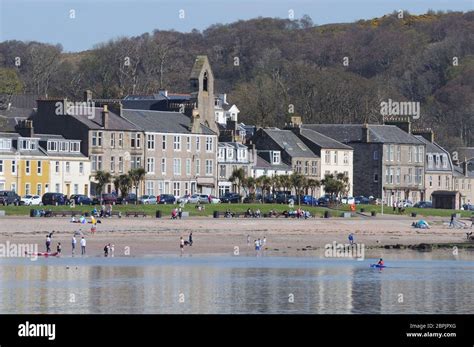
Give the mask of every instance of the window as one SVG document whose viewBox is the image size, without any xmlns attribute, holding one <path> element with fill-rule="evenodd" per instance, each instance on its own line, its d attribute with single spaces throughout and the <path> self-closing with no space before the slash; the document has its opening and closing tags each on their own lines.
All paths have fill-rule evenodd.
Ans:
<svg viewBox="0 0 474 347">
<path fill-rule="evenodd" d="M 80 152 L 80 142 L 70 142 L 70 151 L 76 153 Z"/>
<path fill-rule="evenodd" d="M 60 193 L 60 184 L 56 184 L 55 187 L 55 191 L 56 193 Z"/>
<path fill-rule="evenodd" d="M 442 178 L 439 174 L 438 176 L 438 187 L 441 187 L 442 183 Z"/>
<path fill-rule="evenodd" d="M 141 162 L 141 156 L 132 156 L 131 159 L 131 168 L 134 169 L 142 167 Z"/>
<path fill-rule="evenodd" d="M 218 159 L 220 160 L 224 160 L 225 156 L 226 149 L 224 148 L 219 148 L 218 155 Z"/>
<path fill-rule="evenodd" d="M 200 137 L 196 137 L 196 151 L 200 151 Z"/>
<path fill-rule="evenodd" d="M 65 165 L 65 170 L 68 175 L 70 172 L 70 162 L 66 162 Z"/>
<path fill-rule="evenodd" d="M 227 151 L 227 155 L 228 159 L 233 159 L 234 149 L 232 148 L 228 148 Z"/>
<path fill-rule="evenodd" d="M 83 175 L 84 173 L 84 164 L 85 163 L 81 162 L 79 164 L 79 174 Z"/>
<path fill-rule="evenodd" d="M 65 141 L 62 141 L 59 143 L 60 147 L 59 145 L 60 152 L 69 152 L 69 142 Z"/>
<path fill-rule="evenodd" d="M 309 174 L 309 161 L 305 161 L 304 170 L 304 174 L 307 175 Z"/>
<path fill-rule="evenodd" d="M 317 161 L 312 161 L 311 164 L 311 175 L 315 176 L 316 174 L 317 176 Z"/>
<path fill-rule="evenodd" d="M 410 168 L 408 170 L 408 184 L 412 184 L 413 180 L 412 178 L 413 176 L 413 170 L 414 169 Z"/>
<path fill-rule="evenodd" d="M 201 169 L 200 171 L 201 166 L 200 163 L 200 159 L 196 159 L 195 166 L 196 164 L 196 176 L 200 175 Z"/>
<path fill-rule="evenodd" d="M 10 150 L 11 146 L 11 140 L 9 139 L 0 139 L 0 150 Z"/>
<path fill-rule="evenodd" d="M 378 150 L 374 150 L 373 153 L 373 160 L 378 160 L 379 158 L 379 154 Z"/>
<path fill-rule="evenodd" d="M 424 150 L 422 146 L 419 146 L 418 149 L 418 162 L 421 163 L 423 162 L 424 154 Z"/>
<path fill-rule="evenodd" d="M 61 162 L 57 161 L 55 163 L 55 173 L 58 174 L 60 173 L 60 163 Z"/>
<path fill-rule="evenodd" d="M 385 181 L 386 183 L 390 183 L 390 169 L 387 167 L 385 170 Z"/>
<path fill-rule="evenodd" d="M 147 149 L 150 150 L 154 150 L 155 148 L 155 135 L 151 134 L 148 134 L 147 137 Z"/>
<path fill-rule="evenodd" d="M 103 133 L 99 131 L 93 131 L 92 134 L 92 146 L 95 147 L 102 147 L 102 141 Z"/>
<path fill-rule="evenodd" d="M 212 152 L 213 150 L 213 138 L 211 137 L 206 137 L 206 152 Z"/>
<path fill-rule="evenodd" d="M 419 151 L 419 147 L 414 147 L 414 161 L 415 163 L 418 162 Z"/>
<path fill-rule="evenodd" d="M 338 164 L 338 151 L 334 151 L 334 164 Z"/>
<path fill-rule="evenodd" d="M 102 156 L 98 155 L 92 155 L 91 157 L 92 167 L 92 171 L 98 171 L 102 170 Z"/>
<path fill-rule="evenodd" d="M 428 168 L 433 168 L 433 156 L 430 152 L 427 156 L 428 158 Z"/>
<path fill-rule="evenodd" d="M 416 168 L 416 172 L 415 183 L 419 185 L 423 184 L 422 183 L 422 170 L 423 172 L 422 168 Z"/>
<path fill-rule="evenodd" d="M 4 166 L 4 161 L 2 160 L 0 160 L 0 174 L 3 174 L 4 170 L 3 168 Z"/>
<path fill-rule="evenodd" d="M 186 139 L 186 147 L 187 151 L 191 151 L 191 137 L 188 136 Z"/>
<path fill-rule="evenodd" d="M 179 159 L 175 158 L 174 160 L 173 158 L 173 171 L 174 175 L 180 175 L 181 173 L 181 159 Z"/>
<path fill-rule="evenodd" d="M 56 141 L 48 141 L 47 146 L 47 150 L 50 151 L 57 151 L 58 149 L 58 142 Z"/>
<path fill-rule="evenodd" d="M 42 184 L 40 183 L 38 183 L 36 189 L 36 194 L 40 196 L 42 195 Z"/>
<path fill-rule="evenodd" d="M 147 181 L 146 184 L 146 194 L 149 195 L 154 195 L 154 182 L 152 181 Z"/>
<path fill-rule="evenodd" d="M 186 170 L 186 175 L 190 176 L 191 174 L 191 159 L 187 158 L 186 161 L 186 165 L 185 172 Z"/>
<path fill-rule="evenodd" d="M 155 172 L 155 159 L 153 158 L 147 158 L 147 173 L 151 174 Z"/>
<path fill-rule="evenodd" d="M 124 171 L 124 166 L 123 157 L 119 156 L 118 159 L 118 169 L 119 173 L 123 173 Z"/>
<path fill-rule="evenodd" d="M 412 162 L 413 148 L 414 147 L 410 146 L 408 148 L 408 162 Z"/>
<path fill-rule="evenodd" d="M 119 133 L 118 136 L 118 144 L 119 148 L 123 148 L 123 143 L 124 135 L 123 133 Z"/>
<path fill-rule="evenodd" d="M 431 188 L 433 185 L 433 177 L 431 176 L 429 176 L 429 187 Z"/>
<path fill-rule="evenodd" d="M 134 148 L 141 148 L 141 134 L 139 133 L 132 133 L 131 136 L 131 147 Z"/>
<path fill-rule="evenodd" d="M 111 148 L 115 148 L 115 133 L 111 133 L 110 136 L 110 146 Z"/>
<path fill-rule="evenodd" d="M 445 178 L 445 185 L 446 189 L 449 189 L 449 178 L 447 175 Z"/>
<path fill-rule="evenodd" d="M 30 195 L 31 191 L 30 190 L 30 183 L 26 183 L 25 186 L 25 195 Z"/>
<path fill-rule="evenodd" d="M 163 135 L 162 138 L 162 150 L 166 150 L 166 135 Z"/>
<path fill-rule="evenodd" d="M 113 172 L 111 173 L 115 172 L 115 158 L 116 157 L 112 156 L 110 158 L 110 172 Z"/>
<path fill-rule="evenodd" d="M 281 158 L 281 153 L 278 151 L 273 151 L 272 156 L 272 163 L 275 164 L 280 164 Z"/>
<path fill-rule="evenodd" d="M 396 170 L 396 184 L 400 184 L 401 182 L 401 170 L 402 169 L 398 168 Z"/>
<path fill-rule="evenodd" d="M 17 165 L 16 160 L 12 160 L 11 163 L 11 170 L 12 174 L 16 174 L 17 170 Z"/>
<path fill-rule="evenodd" d="M 205 162 L 205 174 L 208 175 L 213 175 L 213 160 L 211 160 L 207 159 Z"/>
<path fill-rule="evenodd" d="M 25 163 L 25 172 L 28 176 L 31 172 L 31 163 L 28 159 Z"/>
<path fill-rule="evenodd" d="M 448 158 L 446 154 L 444 154 L 442 155 L 443 161 L 443 168 L 448 168 Z"/>
<path fill-rule="evenodd" d="M 296 161 L 295 170 L 297 173 L 301 173 L 302 169 L 302 162 L 300 161 Z"/>
<path fill-rule="evenodd" d="M 181 136 L 174 136 L 173 139 L 173 149 L 176 151 L 180 151 L 181 149 Z"/>
<path fill-rule="evenodd" d="M 158 194 L 164 194 L 164 182 L 160 181 L 158 183 Z"/>
<path fill-rule="evenodd" d="M 163 175 L 166 174 L 166 158 L 162 158 L 161 161 L 161 171 Z"/>
<path fill-rule="evenodd" d="M 180 196 L 180 182 L 173 182 L 173 195 L 176 196 Z"/>
<path fill-rule="evenodd" d="M 348 152 L 344 152 L 343 155 L 343 163 L 345 164 L 349 164 L 349 156 Z"/>
<path fill-rule="evenodd" d="M 219 168 L 219 177 L 221 178 L 225 178 L 226 176 L 226 165 L 220 165 Z"/>
<path fill-rule="evenodd" d="M 325 154 L 325 162 L 326 164 L 330 164 L 330 151 L 327 151 L 326 149 Z"/>
<path fill-rule="evenodd" d="M 20 143 L 20 149 L 23 150 L 35 150 L 36 148 L 36 141 L 32 140 L 21 140 Z"/>
<path fill-rule="evenodd" d="M 388 146 L 389 152 L 389 159 L 390 161 L 394 161 L 394 145 L 390 145 Z"/>
<path fill-rule="evenodd" d="M 73 188 L 74 194 L 77 194 L 75 195 L 79 194 L 79 186 L 78 184 L 74 184 Z"/>
<path fill-rule="evenodd" d="M 40 175 L 42 174 L 42 161 L 37 161 L 37 174 Z"/>
<path fill-rule="evenodd" d="M 373 180 L 375 183 L 378 183 L 379 179 L 378 174 L 376 173 L 374 173 Z"/>
</svg>

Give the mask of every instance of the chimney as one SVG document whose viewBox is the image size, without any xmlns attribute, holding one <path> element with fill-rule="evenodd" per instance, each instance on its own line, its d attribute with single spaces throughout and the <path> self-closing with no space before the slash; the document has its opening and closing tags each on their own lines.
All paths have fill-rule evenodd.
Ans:
<svg viewBox="0 0 474 347">
<path fill-rule="evenodd" d="M 432 143 L 434 142 L 434 133 L 432 129 L 430 128 L 427 128 L 423 129 L 414 129 L 412 132 L 413 135 L 419 135 L 426 139 L 427 140 Z"/>
<path fill-rule="evenodd" d="M 109 127 L 109 114 L 108 107 L 107 105 L 103 105 L 102 118 L 102 126 L 104 129 L 108 129 Z"/>
<path fill-rule="evenodd" d="M 291 119 L 291 121 L 290 125 L 294 127 L 301 127 L 302 123 L 302 119 L 301 116 L 293 116 L 289 119 Z"/>
<path fill-rule="evenodd" d="M 16 128 L 16 129 L 21 136 L 26 137 L 30 137 L 28 138 L 34 137 L 34 132 L 33 121 L 31 120 L 20 120 L 18 124 Z"/>
<path fill-rule="evenodd" d="M 86 90 L 84 93 L 84 100 L 82 101 L 89 102 L 87 103 L 92 102 L 92 91 L 90 90 Z"/>
<path fill-rule="evenodd" d="M 410 134 L 411 134 L 411 121 L 410 117 L 406 116 L 407 117 L 401 116 L 399 117 L 392 117 L 383 122 L 386 125 L 394 125 L 401 129 L 402 130 Z"/>
<path fill-rule="evenodd" d="M 364 123 L 362 127 L 362 138 L 361 140 L 366 143 L 369 143 L 370 141 L 370 133 L 368 125 L 368 123 Z"/>
<path fill-rule="evenodd" d="M 201 133 L 201 129 L 200 116 L 198 111 L 199 110 L 195 108 L 192 110 L 191 127 L 191 133 L 195 133 L 197 134 Z"/>
</svg>

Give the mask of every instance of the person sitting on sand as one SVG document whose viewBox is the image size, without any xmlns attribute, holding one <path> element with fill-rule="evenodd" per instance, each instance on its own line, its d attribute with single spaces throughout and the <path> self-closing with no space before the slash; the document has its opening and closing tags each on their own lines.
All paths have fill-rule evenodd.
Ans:
<svg viewBox="0 0 474 347">
<path fill-rule="evenodd" d="M 384 266 L 384 262 L 382 258 L 380 258 L 379 263 L 378 261 L 377 265 L 382 266 Z"/>
<path fill-rule="evenodd" d="M 174 209 L 173 209 L 171 213 L 171 217 L 172 219 L 176 219 L 177 217 L 177 212 L 176 208 Z"/>
</svg>

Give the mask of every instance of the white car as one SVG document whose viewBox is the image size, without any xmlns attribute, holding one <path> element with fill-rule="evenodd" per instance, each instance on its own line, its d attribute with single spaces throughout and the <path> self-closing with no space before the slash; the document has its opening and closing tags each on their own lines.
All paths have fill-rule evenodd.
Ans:
<svg viewBox="0 0 474 347">
<path fill-rule="evenodd" d="M 212 200 L 210 200 L 212 204 L 217 204 L 221 203 L 221 200 L 218 198 L 214 196 L 210 196 L 210 199 Z"/>
<path fill-rule="evenodd" d="M 42 205 L 42 200 L 40 196 L 38 195 L 26 195 L 21 198 L 21 200 L 22 204 L 28 206 L 38 205 Z"/>
<path fill-rule="evenodd" d="M 355 204 L 355 198 L 353 197 L 344 197 L 341 199 L 341 203 L 344 204 L 351 204 L 349 205 Z"/>
<path fill-rule="evenodd" d="M 188 203 L 193 204 L 197 204 L 198 202 L 202 204 L 209 203 L 209 200 L 207 195 L 203 194 L 195 194 L 188 198 Z"/>
</svg>

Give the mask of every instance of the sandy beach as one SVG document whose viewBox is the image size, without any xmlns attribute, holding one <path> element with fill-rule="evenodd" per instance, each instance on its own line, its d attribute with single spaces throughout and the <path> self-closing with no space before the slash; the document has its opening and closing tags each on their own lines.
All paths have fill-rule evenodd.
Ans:
<svg viewBox="0 0 474 347">
<path fill-rule="evenodd" d="M 267 255 L 320 255 L 326 244 L 334 242 L 347 243 L 349 233 L 354 233 L 356 242 L 362 243 L 368 248 L 376 248 L 388 245 L 413 245 L 423 243 L 434 244 L 466 242 L 466 229 L 449 229 L 444 218 L 436 217 L 427 219 L 431 226 L 428 230 L 416 229 L 410 226 L 414 219 L 403 216 L 381 216 L 376 218 L 354 218 L 350 219 L 336 218 L 327 219 L 319 218 L 305 220 L 289 219 L 230 219 L 192 218 L 180 220 L 145 218 L 114 218 L 104 219 L 98 224 L 96 233 L 90 234 L 90 224 L 71 223 L 68 218 L 47 218 L 5 217 L 0 220 L 0 243 L 10 242 L 23 243 L 38 243 L 39 251 L 45 251 L 44 241 L 47 233 L 55 231 L 52 248 L 55 249 L 57 242 L 62 242 L 64 255 L 71 255 L 70 241 L 74 231 L 81 230 L 86 238 L 88 255 L 102 255 L 105 244 L 110 243 L 115 244 L 115 256 L 124 255 L 125 250 L 129 250 L 131 256 L 174 254 L 179 253 L 179 239 L 181 235 L 187 241 L 189 233 L 193 233 L 193 247 L 185 247 L 185 253 L 198 254 L 233 254 L 237 249 L 244 254 L 253 251 L 253 240 L 266 237 L 267 241 L 265 249 Z M 247 235 L 250 235 L 250 245 L 247 244 Z"/>
</svg>

